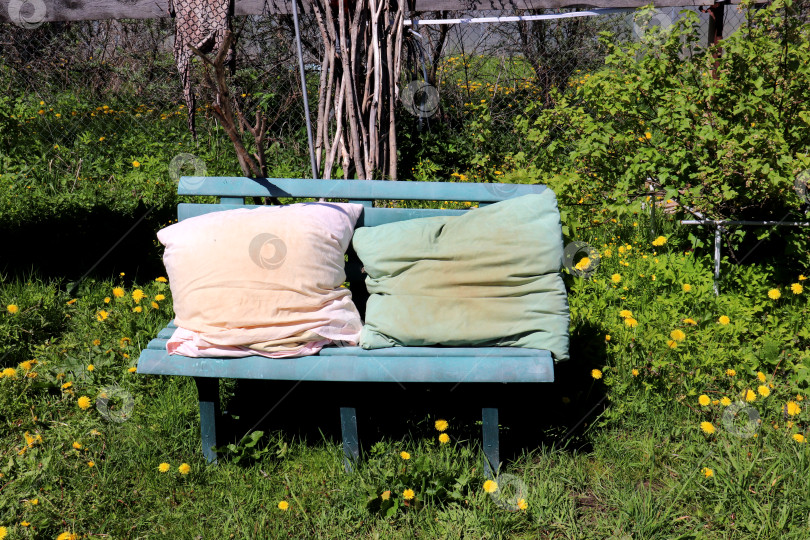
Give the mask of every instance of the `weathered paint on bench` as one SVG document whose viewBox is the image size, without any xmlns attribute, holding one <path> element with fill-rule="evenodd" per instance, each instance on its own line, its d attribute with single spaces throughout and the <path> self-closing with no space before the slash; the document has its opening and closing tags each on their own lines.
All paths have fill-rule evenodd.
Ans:
<svg viewBox="0 0 810 540">
<path fill-rule="evenodd" d="M 550 351 L 505 347 L 402 347 L 372 350 L 365 350 L 358 347 L 326 347 L 318 355 L 289 359 L 270 359 L 256 355 L 240 359 L 198 358 L 170 355 L 166 352 L 166 343 L 176 327 L 170 322 L 141 353 L 138 364 L 139 374 L 193 376 L 198 389 L 203 453 L 210 463 L 217 460 L 212 447 L 222 445 L 218 432 L 220 413 L 218 382 L 220 378 L 304 381 L 430 383 L 527 383 L 554 382 L 554 365 Z M 245 204 L 245 197 L 320 198 L 350 201 L 363 204 L 364 210 L 356 226 L 370 226 L 430 216 L 462 214 L 466 210 L 395 208 L 374 208 L 374 201 L 424 200 L 429 201 L 462 201 L 483 205 L 531 193 L 541 193 L 547 187 L 534 185 L 356 180 L 258 179 L 221 177 L 181 177 L 178 188 L 179 196 L 220 196 L 220 203 L 182 203 L 178 205 L 178 219 L 182 220 L 210 212 L 255 207 Z M 486 474 L 490 476 L 499 469 L 498 409 L 486 406 L 482 411 L 482 432 Z M 340 406 L 341 426 L 346 470 L 351 470 L 353 461 L 359 458 L 359 442 L 355 407 Z M 365 308 L 365 287 L 359 261 L 350 248 L 346 270 L 347 278 L 361 314 Z"/>
</svg>

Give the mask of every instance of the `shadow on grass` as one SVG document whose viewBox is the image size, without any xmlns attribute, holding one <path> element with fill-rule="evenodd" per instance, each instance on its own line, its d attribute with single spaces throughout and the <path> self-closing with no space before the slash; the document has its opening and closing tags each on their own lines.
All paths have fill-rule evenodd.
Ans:
<svg viewBox="0 0 810 540">
<path fill-rule="evenodd" d="M 226 428 L 230 441 L 236 441 L 253 429 L 269 432 L 279 430 L 285 435 L 316 443 L 323 437 L 334 443 L 341 442 L 339 407 L 355 407 L 358 415 L 358 428 L 362 450 L 367 450 L 377 441 L 435 438 L 439 435 L 432 422 L 442 417 L 450 422 L 448 433 L 452 439 L 481 444 L 481 407 L 497 407 L 499 411 L 502 461 L 507 462 L 541 446 L 551 446 L 571 450 L 586 451 L 591 448 L 584 433 L 607 405 L 602 384 L 591 377 L 590 370 L 604 366 L 604 332 L 597 327 L 583 326 L 572 333 L 571 361 L 556 365 L 556 383 L 518 384 L 450 384 L 343 383 L 240 380 L 234 387 L 227 406 Z"/>
<path fill-rule="evenodd" d="M 165 273 L 161 258 L 162 251 L 156 244 L 156 231 L 175 217 L 176 210 L 172 207 L 150 209 L 140 204 L 131 214 L 114 211 L 102 206 L 76 209 L 64 213 L 43 216 L 40 220 L 12 225 L 0 225 L 0 236 L 3 240 L 0 250 L 1 272 L 11 278 L 26 276 L 33 268 L 41 278 L 74 281 L 90 271 L 90 277 L 105 279 L 125 271 L 127 281 L 151 279 Z"/>
</svg>

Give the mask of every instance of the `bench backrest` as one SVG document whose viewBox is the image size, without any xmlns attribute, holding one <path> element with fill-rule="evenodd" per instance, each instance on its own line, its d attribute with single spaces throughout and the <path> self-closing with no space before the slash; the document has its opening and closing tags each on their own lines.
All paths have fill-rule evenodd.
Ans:
<svg viewBox="0 0 810 540">
<path fill-rule="evenodd" d="M 466 210 L 447 209 L 387 208 L 374 204 L 378 201 L 397 201 L 404 200 L 469 202 L 480 206 L 532 193 L 542 193 L 547 187 L 541 185 L 478 183 L 362 180 L 270 179 L 253 179 L 242 177 L 180 177 L 178 195 L 220 197 L 220 204 L 196 204 L 182 203 L 178 205 L 178 219 L 181 220 L 211 212 L 240 208 L 251 208 L 257 206 L 246 204 L 245 197 L 307 198 L 323 198 L 327 200 L 343 200 L 364 205 L 364 210 L 356 226 L 373 226 L 416 218 L 463 214 Z M 367 296 L 361 264 L 354 251 L 350 247 L 346 269 L 347 280 L 358 309 L 364 317 Z"/>
</svg>

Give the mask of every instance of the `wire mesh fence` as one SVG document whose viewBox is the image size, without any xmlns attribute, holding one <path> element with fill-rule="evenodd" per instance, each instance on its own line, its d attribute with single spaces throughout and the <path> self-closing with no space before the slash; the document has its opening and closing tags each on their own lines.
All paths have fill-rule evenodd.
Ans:
<svg viewBox="0 0 810 540">
<path fill-rule="evenodd" d="M 11 24 L 0 24 L 0 87 L 8 114 L 7 136 L 26 141 L 22 153 L 0 162 L 0 168 L 12 172 L 30 169 L 32 175 L 47 174 L 97 182 L 134 166 L 155 147 L 178 147 L 177 153 L 188 151 L 214 156 L 213 172 L 239 174 L 235 159 L 228 165 L 228 143 L 210 111 L 212 101 L 200 84 L 200 62 L 196 62 L 197 111 L 200 140 L 193 142 L 188 132 L 181 83 L 172 57 L 173 21 L 169 19 L 46 23 L 31 29 Z M 508 141 L 510 151 L 519 151 L 521 142 L 514 134 L 514 122 L 530 103 L 552 106 L 552 93 L 572 93 L 577 80 L 602 65 L 607 49 L 599 39 L 600 32 L 612 31 L 614 41 L 637 39 L 652 26 L 669 27 L 681 17 L 679 8 L 657 9 L 646 27 L 634 21 L 632 12 L 586 17 L 483 23 L 425 24 L 428 20 L 530 15 L 525 12 L 458 12 L 424 13 L 411 26 L 406 38 L 401 93 L 413 104 L 415 83 L 420 107 L 404 106 L 399 112 L 403 125 L 413 124 L 409 142 L 402 145 L 403 151 L 430 144 L 430 137 L 477 127 L 475 122 L 486 122 L 491 143 Z M 308 174 L 307 143 L 291 16 L 235 17 L 233 26 L 238 35 L 237 70 L 231 82 L 234 99 L 244 101 L 246 110 L 259 108 L 269 118 L 268 139 L 277 156 L 270 169 L 275 176 Z M 303 15 L 302 26 L 311 110 L 315 111 L 322 46 L 313 16 Z M 723 34 L 728 37 L 745 20 L 737 6 L 725 6 Z M 695 10 L 708 41 L 709 14 Z M 409 179 L 414 163 L 405 159 L 400 177 Z M 547 10 L 533 14 L 564 15 L 572 10 Z"/>
</svg>

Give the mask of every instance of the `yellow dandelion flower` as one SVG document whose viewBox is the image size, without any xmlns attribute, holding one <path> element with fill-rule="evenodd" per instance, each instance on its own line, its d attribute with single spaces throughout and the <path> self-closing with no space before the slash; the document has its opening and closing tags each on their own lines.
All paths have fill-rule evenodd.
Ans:
<svg viewBox="0 0 810 540">
<path fill-rule="evenodd" d="M 159 304 L 157 302 L 153 301 L 151 303 L 151 307 L 154 309 L 159 309 Z"/>
<path fill-rule="evenodd" d="M 602 378 L 603 374 L 601 370 L 597 369 L 592 369 L 591 374 L 592 378 L 597 380 Z"/>
<path fill-rule="evenodd" d="M 9 313 L 11 314 L 15 314 L 19 311 L 19 307 L 17 305 L 13 304 L 9 304 L 6 308 Z"/>
<path fill-rule="evenodd" d="M 803 443 L 805 442 L 805 438 L 804 435 L 797 433 L 792 436 L 793 440 L 794 440 L 799 443 Z"/>
<path fill-rule="evenodd" d="M 410 455 L 408 452 L 404 451 L 403 450 L 400 454 L 400 457 L 404 460 L 409 460 L 411 456 Z"/>
<path fill-rule="evenodd" d="M 166 283 L 167 281 L 166 277 L 160 276 L 156 278 L 155 281 L 163 283 Z"/>
<path fill-rule="evenodd" d="M 727 369 L 725 374 L 731 377 L 732 377 L 736 375 L 736 370 L 732 369 Z"/>
<path fill-rule="evenodd" d="M 588 257 L 584 257 L 575 265 L 575 269 L 582 271 L 586 270 L 590 265 L 591 261 Z"/>
<path fill-rule="evenodd" d="M 788 415 L 793 416 L 798 415 L 801 411 L 801 407 L 797 403 L 793 401 L 789 401 L 786 405 L 786 411 Z"/>
<path fill-rule="evenodd" d="M 483 485 L 483 488 L 485 492 L 489 493 L 493 493 L 497 491 L 498 489 L 498 483 L 492 480 L 486 480 Z"/>
<path fill-rule="evenodd" d="M 756 400 L 756 395 L 751 389 L 747 389 L 742 394 L 746 402 L 752 402 Z"/>
<path fill-rule="evenodd" d="M 767 386 L 763 385 L 760 385 L 757 390 L 760 395 L 764 397 L 768 397 L 770 394 L 770 390 Z"/>
<path fill-rule="evenodd" d="M 137 306 L 131 310 L 134 312 L 138 313 L 142 312 L 142 308 L 141 306 Z"/>
<path fill-rule="evenodd" d="M 95 346 L 99 346 L 101 342 L 99 339 L 94 339 L 92 343 Z"/>
<path fill-rule="evenodd" d="M 773 300 L 778 300 L 781 296 L 781 292 L 777 289 L 772 289 L 767 292 L 769 298 Z"/>
<path fill-rule="evenodd" d="M 128 371 L 130 373 L 135 373 L 137 371 L 137 367 L 133 367 L 135 366 L 128 368 L 127 372 Z"/>
<path fill-rule="evenodd" d="M 108 304 L 110 303 L 111 299 L 110 297 L 105 297 L 103 301 Z"/>
<path fill-rule="evenodd" d="M 434 426 L 437 431 L 444 432 L 447 428 L 448 430 L 449 425 L 447 421 L 443 419 L 439 419 L 435 421 Z"/>
<path fill-rule="evenodd" d="M 403 492 L 403 499 L 406 500 L 410 500 L 414 499 L 415 495 L 415 492 L 411 489 L 405 489 Z"/>
<path fill-rule="evenodd" d="M 802 293 L 803 291 L 803 287 L 800 283 L 795 283 L 791 285 L 791 289 L 792 293 L 797 295 Z"/>
<path fill-rule="evenodd" d="M 109 315 L 107 311 L 102 310 L 97 313 L 97 320 L 101 322 L 107 319 Z"/>
<path fill-rule="evenodd" d="M 720 402 L 723 406 L 727 407 L 731 405 L 731 401 L 728 397 L 725 397 L 721 398 Z"/>
<path fill-rule="evenodd" d="M 728 325 L 730 322 L 730 318 L 725 315 L 723 315 L 718 318 L 718 323 L 722 325 Z"/>
<path fill-rule="evenodd" d="M 522 498 L 517 501 L 517 505 L 520 510 L 526 510 L 528 507 L 528 505 L 525 499 Z"/>
<path fill-rule="evenodd" d="M 707 421 L 703 421 L 705 422 L 701 422 L 700 426 L 701 430 L 708 434 L 713 434 L 716 430 L 712 423 Z"/>
<path fill-rule="evenodd" d="M 187 475 L 190 471 L 190 465 L 186 463 L 182 463 L 178 468 L 178 472 L 183 475 Z"/>
<path fill-rule="evenodd" d="M 8 531 L 6 527 L 0 527 L 0 540 L 2 540 L 8 535 Z"/>
<path fill-rule="evenodd" d="M 682 341 L 684 340 L 686 336 L 684 332 L 678 329 L 674 329 L 670 334 L 671 339 L 675 340 L 676 341 Z"/>
<path fill-rule="evenodd" d="M 701 406 L 707 406 L 709 405 L 711 401 L 709 397 L 706 394 L 699 396 L 698 401 Z"/>
<path fill-rule="evenodd" d="M 619 316 L 625 319 L 628 318 L 632 318 L 633 316 L 632 312 L 629 310 L 621 310 L 619 314 Z"/>
<path fill-rule="evenodd" d="M 637 377 L 639 374 L 639 370 L 635 368 L 634 367 L 631 371 L 632 376 Z"/>
<path fill-rule="evenodd" d="M 136 168 L 140 167 L 140 165 L 141 165 L 139 161 L 136 160 L 132 162 L 133 167 Z"/>
<path fill-rule="evenodd" d="M 144 292 L 140 289 L 135 289 L 132 293 L 132 297 L 135 302 L 135 303 L 139 303 L 142 298 L 146 297 L 146 296 Z"/>
<path fill-rule="evenodd" d="M 649 132 L 645 132 L 645 137 L 648 141 L 649 140 L 652 138 L 652 134 Z"/>
<path fill-rule="evenodd" d="M 669 339 L 671 340 L 667 340 L 667 344 L 671 349 L 677 348 L 677 341 L 673 340 Z"/>
<path fill-rule="evenodd" d="M 637 327 L 638 326 L 638 322 L 635 318 L 629 317 L 624 320 L 625 325 L 631 328 Z"/>
<path fill-rule="evenodd" d="M 611 340 L 611 336 L 608 334 L 606 334 L 605 337 L 605 341 L 608 342 Z"/>
<path fill-rule="evenodd" d="M 81 396 L 77 401 L 78 406 L 82 409 L 84 410 L 88 409 L 91 405 L 91 401 L 89 397 L 85 396 Z"/>
<path fill-rule="evenodd" d="M 19 365 L 22 369 L 26 371 L 30 371 L 37 362 L 36 360 L 30 360 L 22 362 Z"/>
<path fill-rule="evenodd" d="M 117 287 L 113 289 L 113 296 L 117 298 L 124 297 L 125 293 L 124 289 L 120 287 Z"/>
<path fill-rule="evenodd" d="M 713 477 L 714 473 L 713 469 L 706 467 L 704 467 L 701 472 L 706 478 Z"/>
<path fill-rule="evenodd" d="M 765 382 L 766 380 L 766 375 L 762 372 L 761 371 L 757 373 L 757 377 L 760 382 Z"/>
<path fill-rule="evenodd" d="M 697 322 L 694 320 L 690 318 L 685 318 L 684 320 L 683 318 L 683 323 L 686 324 L 693 325 L 697 325 Z"/>
<path fill-rule="evenodd" d="M 281 500 L 277 505 L 279 509 L 283 511 L 287 511 L 289 508 L 289 503 L 286 501 Z"/>
<path fill-rule="evenodd" d="M 160 473 L 165 473 L 169 471 L 170 470 L 170 466 L 168 463 L 164 462 L 160 464 L 159 463 L 158 470 Z"/>
<path fill-rule="evenodd" d="M 617 273 L 616 273 L 611 276 L 612 283 L 619 283 L 621 280 L 621 275 Z"/>
<path fill-rule="evenodd" d="M 667 238 L 663 236 L 659 236 L 654 240 L 652 241 L 652 245 L 655 246 L 660 246 L 664 245 L 667 241 Z"/>
<path fill-rule="evenodd" d="M 798 278 L 799 281 L 802 281 L 807 280 L 807 277 L 803 275 L 799 275 Z"/>
<path fill-rule="evenodd" d="M 166 298 L 165 297 L 163 294 L 159 294 L 155 296 L 155 300 L 158 301 L 162 301 Z"/>
<path fill-rule="evenodd" d="M 81 443 L 77 442 L 79 441 L 75 441 L 72 443 L 72 447 L 75 449 L 80 450 L 82 447 Z"/>
<path fill-rule="evenodd" d="M 444 433 L 441 433 L 438 438 L 439 442 L 442 444 L 446 444 L 450 442 L 450 438 L 448 434 Z"/>
<path fill-rule="evenodd" d="M 56 540 L 78 540 L 78 535 L 68 532 L 64 532 L 58 535 Z"/>
<path fill-rule="evenodd" d="M 67 389 L 70 388 L 73 384 L 73 383 L 69 381 L 61 385 L 62 390 L 63 389 Z"/>
</svg>

